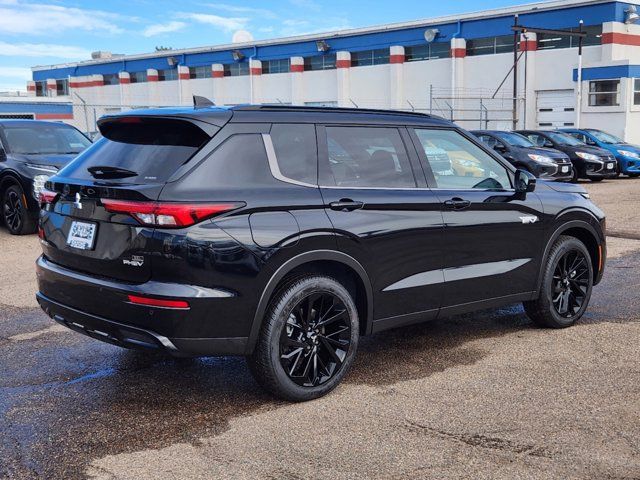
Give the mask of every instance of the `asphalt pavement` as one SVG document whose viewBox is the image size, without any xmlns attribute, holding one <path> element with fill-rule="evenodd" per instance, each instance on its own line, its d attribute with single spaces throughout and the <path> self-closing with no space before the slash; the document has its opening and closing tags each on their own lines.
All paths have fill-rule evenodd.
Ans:
<svg viewBox="0 0 640 480">
<path fill-rule="evenodd" d="M 277 401 L 257 388 L 242 358 L 172 359 L 157 355 L 123 350 L 68 331 L 48 319 L 35 305 L 33 263 L 39 252 L 38 237 L 11 237 L 0 229 L 0 478 L 94 479 L 257 478 L 288 479 L 317 478 L 357 479 L 362 478 L 483 478 L 640 479 L 640 249 L 638 215 L 640 180 L 587 185 L 597 203 L 603 205 L 617 236 L 609 238 L 610 258 L 603 283 L 595 289 L 591 305 L 584 319 L 574 328 L 558 331 L 535 328 L 518 305 L 385 332 L 363 339 L 354 368 L 336 392 L 313 402 L 293 404 Z"/>
</svg>

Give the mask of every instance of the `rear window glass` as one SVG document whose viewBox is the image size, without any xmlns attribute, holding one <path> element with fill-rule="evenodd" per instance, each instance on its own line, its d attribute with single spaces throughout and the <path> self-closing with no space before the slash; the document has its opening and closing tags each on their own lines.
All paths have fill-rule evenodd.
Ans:
<svg viewBox="0 0 640 480">
<path fill-rule="evenodd" d="M 101 132 L 103 137 L 60 172 L 61 176 L 80 179 L 89 179 L 122 183 L 154 183 L 167 181 L 176 170 L 190 159 L 210 138 L 207 134 L 197 127 L 185 121 L 146 119 L 142 121 L 115 121 L 101 125 Z"/>
</svg>

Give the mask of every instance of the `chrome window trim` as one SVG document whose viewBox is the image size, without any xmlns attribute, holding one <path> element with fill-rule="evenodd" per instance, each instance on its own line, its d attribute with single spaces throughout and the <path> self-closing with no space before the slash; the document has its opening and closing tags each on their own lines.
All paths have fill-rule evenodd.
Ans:
<svg viewBox="0 0 640 480">
<path fill-rule="evenodd" d="M 283 182 L 299 186 L 315 188 L 318 188 L 318 185 L 308 183 L 292 179 L 283 175 L 279 167 L 277 157 L 270 134 L 262 133 L 261 136 L 262 136 L 272 176 L 276 179 Z"/>
</svg>

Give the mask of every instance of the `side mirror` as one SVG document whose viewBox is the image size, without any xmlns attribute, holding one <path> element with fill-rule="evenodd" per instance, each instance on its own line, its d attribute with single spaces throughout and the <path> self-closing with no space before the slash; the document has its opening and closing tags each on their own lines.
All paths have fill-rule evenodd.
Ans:
<svg viewBox="0 0 640 480">
<path fill-rule="evenodd" d="M 526 170 L 518 169 L 515 174 L 515 189 L 517 193 L 527 193 L 535 191 L 536 185 L 537 180 L 535 176 Z"/>
<path fill-rule="evenodd" d="M 586 144 L 590 146 L 597 146 L 597 143 L 593 140 L 589 138 L 586 139 Z"/>
<path fill-rule="evenodd" d="M 548 148 L 554 148 L 554 147 L 553 143 L 549 141 L 545 141 L 543 145 L 543 147 Z"/>
<path fill-rule="evenodd" d="M 505 153 L 507 149 L 506 148 L 504 145 L 500 144 L 496 144 L 493 148 L 494 148 L 494 150 L 500 153 Z"/>
</svg>

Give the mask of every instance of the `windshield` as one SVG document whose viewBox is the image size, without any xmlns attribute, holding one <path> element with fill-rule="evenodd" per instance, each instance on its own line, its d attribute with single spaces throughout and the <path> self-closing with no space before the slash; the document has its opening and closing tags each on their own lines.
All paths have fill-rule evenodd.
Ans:
<svg viewBox="0 0 640 480">
<path fill-rule="evenodd" d="M 536 147 L 533 143 L 525 137 L 519 134 L 502 132 L 496 134 L 500 139 L 512 146 L 528 148 Z"/>
<path fill-rule="evenodd" d="M 75 128 L 61 124 L 35 123 L 24 123 L 4 126 L 4 135 L 8 151 L 15 154 L 30 154 L 35 155 L 58 154 L 78 154 L 88 147 L 92 143 Z"/>
<path fill-rule="evenodd" d="M 610 134 L 600 131 L 594 130 L 590 130 L 589 133 L 595 137 L 599 141 L 606 144 L 621 144 L 625 143 L 623 140 Z"/>
<path fill-rule="evenodd" d="M 555 132 L 545 132 L 545 134 L 555 142 L 562 145 L 573 146 L 579 146 L 584 145 L 584 143 L 576 139 L 568 134 Z"/>
</svg>

